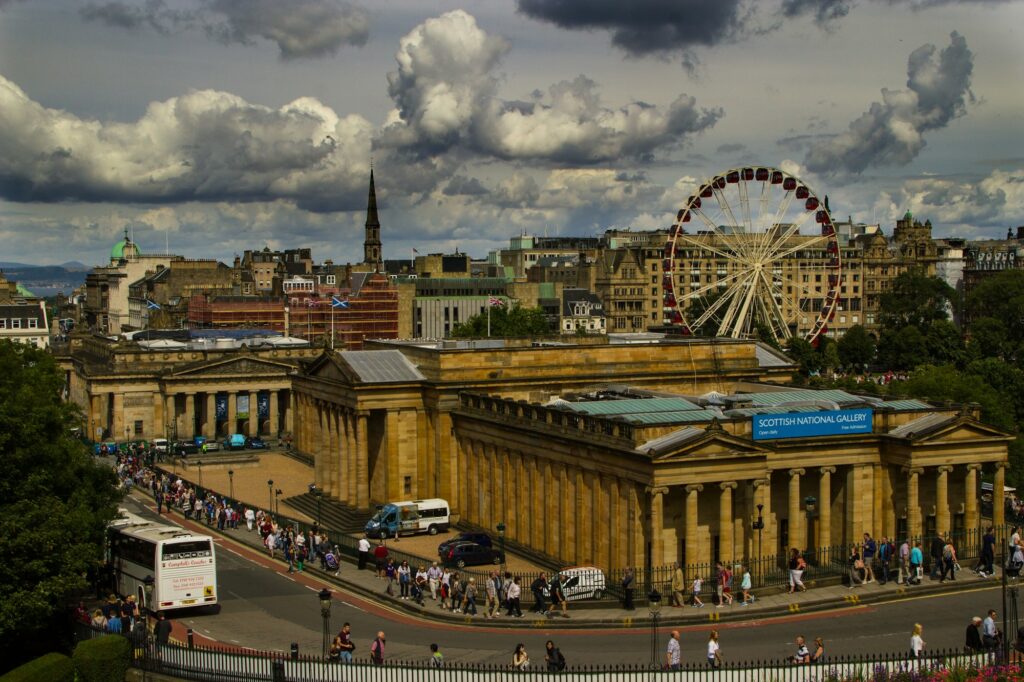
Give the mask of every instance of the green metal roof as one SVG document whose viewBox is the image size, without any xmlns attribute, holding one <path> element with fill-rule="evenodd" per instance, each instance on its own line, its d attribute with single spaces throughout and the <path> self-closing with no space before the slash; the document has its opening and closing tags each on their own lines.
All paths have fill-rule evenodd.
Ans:
<svg viewBox="0 0 1024 682">
<path fill-rule="evenodd" d="M 820 390 L 799 389 L 790 391 L 741 394 L 739 397 L 749 400 L 756 405 L 778 405 L 792 402 L 812 400 L 827 400 L 839 403 L 856 403 L 867 402 L 863 399 L 841 390 Z"/>
<path fill-rule="evenodd" d="M 904 399 L 898 400 L 888 401 L 884 403 L 885 407 L 896 410 L 902 410 L 925 409 L 931 408 L 932 406 L 922 401 L 913 399 Z"/>
<path fill-rule="evenodd" d="M 699 406 L 681 398 L 637 398 L 629 399 L 561 403 L 566 407 L 575 411 L 593 415 L 621 415 L 630 416 L 647 413 L 660 413 L 702 410 Z"/>
<path fill-rule="evenodd" d="M 784 414 L 796 411 L 798 409 L 790 406 L 785 407 L 773 406 L 759 406 L 761 407 L 732 409 L 728 411 L 730 416 L 752 416 L 756 414 Z M 815 408 L 799 408 L 800 410 L 811 411 Z"/>
<path fill-rule="evenodd" d="M 721 416 L 713 410 L 692 410 L 649 413 L 643 413 L 622 415 L 624 419 L 632 423 L 639 423 L 647 425 L 676 423 L 683 422 L 709 422 L 713 419 Z"/>
</svg>

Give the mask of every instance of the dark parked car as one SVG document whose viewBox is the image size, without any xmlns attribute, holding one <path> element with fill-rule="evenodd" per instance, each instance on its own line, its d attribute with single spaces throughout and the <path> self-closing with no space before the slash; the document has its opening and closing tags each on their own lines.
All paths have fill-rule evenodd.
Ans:
<svg viewBox="0 0 1024 682">
<path fill-rule="evenodd" d="M 265 449 L 268 447 L 266 443 L 262 438 L 256 437 L 246 438 L 246 447 L 250 449 Z"/>
<path fill-rule="evenodd" d="M 467 566 L 491 564 L 498 565 L 502 563 L 504 558 L 502 552 L 492 547 L 488 547 L 470 542 L 461 542 L 450 546 L 445 553 L 440 555 L 441 560 L 445 565 L 463 568 Z"/>
<path fill-rule="evenodd" d="M 175 444 L 173 450 L 174 454 L 179 457 L 186 457 L 190 455 L 199 453 L 199 448 L 193 441 L 180 441 Z"/>
<path fill-rule="evenodd" d="M 485 533 L 471 532 L 463 532 L 441 543 L 438 547 L 438 551 L 439 555 L 444 556 L 452 545 L 464 542 L 470 542 L 478 544 L 485 547 L 493 547 L 493 543 L 491 537 Z"/>
</svg>

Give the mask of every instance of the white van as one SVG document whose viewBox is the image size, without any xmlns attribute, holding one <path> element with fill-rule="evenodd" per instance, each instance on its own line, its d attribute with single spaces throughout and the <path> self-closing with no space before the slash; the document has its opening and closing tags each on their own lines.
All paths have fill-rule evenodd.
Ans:
<svg viewBox="0 0 1024 682">
<path fill-rule="evenodd" d="M 606 589 L 606 582 L 604 573 L 597 567 L 583 566 L 585 567 L 573 567 L 562 569 L 559 573 L 562 583 L 562 588 L 566 601 L 574 601 L 586 599 L 601 599 Z"/>
<path fill-rule="evenodd" d="M 154 451 L 163 454 L 169 454 L 169 443 L 167 439 L 161 438 L 154 438 L 151 442 Z"/>
<path fill-rule="evenodd" d="M 417 500 L 389 503 L 381 506 L 365 527 L 365 531 L 369 537 L 385 538 L 424 532 L 434 535 L 448 530 L 450 521 L 449 514 L 449 506 L 446 500 L 435 498 L 433 499 Z"/>
</svg>

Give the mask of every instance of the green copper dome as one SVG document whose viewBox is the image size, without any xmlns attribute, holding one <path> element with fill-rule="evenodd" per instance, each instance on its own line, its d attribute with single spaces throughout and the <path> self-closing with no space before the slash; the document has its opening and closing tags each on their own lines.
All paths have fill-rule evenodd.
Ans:
<svg viewBox="0 0 1024 682">
<path fill-rule="evenodd" d="M 125 238 L 118 242 L 112 247 L 111 254 L 111 260 L 119 260 L 131 257 L 132 258 L 138 257 L 140 253 L 137 245 L 131 241 L 125 230 Z"/>
</svg>

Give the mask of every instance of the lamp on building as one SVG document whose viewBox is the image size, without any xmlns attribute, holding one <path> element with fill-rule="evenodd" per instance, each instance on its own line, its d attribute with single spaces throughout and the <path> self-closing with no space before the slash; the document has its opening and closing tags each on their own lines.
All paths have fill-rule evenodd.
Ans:
<svg viewBox="0 0 1024 682">
<path fill-rule="evenodd" d="M 271 479 L 267 481 L 268 489 L 268 511 L 273 514 L 273 489 L 274 481 Z"/>
<path fill-rule="evenodd" d="M 505 551 L 505 535 L 506 527 L 503 521 L 499 521 L 496 527 L 499 537 L 499 541 L 500 545 L 502 573 L 505 573 L 506 566 Z"/>
<path fill-rule="evenodd" d="M 330 625 L 332 601 L 332 592 L 324 587 L 318 594 L 322 620 L 322 653 L 325 660 L 328 656 L 328 652 L 330 643 Z"/>
<path fill-rule="evenodd" d="M 759 503 L 756 506 L 758 513 L 757 519 L 752 524 L 752 529 L 757 531 L 758 544 L 757 549 L 758 574 L 761 575 L 762 553 L 762 535 L 765 524 L 764 525 L 763 511 L 764 505 Z"/>
<path fill-rule="evenodd" d="M 662 596 L 654 586 L 648 595 L 649 611 L 651 618 L 652 627 L 651 634 L 651 662 L 652 668 L 658 668 L 658 655 L 657 651 L 658 645 L 658 621 L 662 604 L 661 605 Z"/>
<path fill-rule="evenodd" d="M 234 501 L 233 488 L 233 476 L 234 472 L 231 468 L 227 472 L 229 480 L 229 498 Z"/>
</svg>

